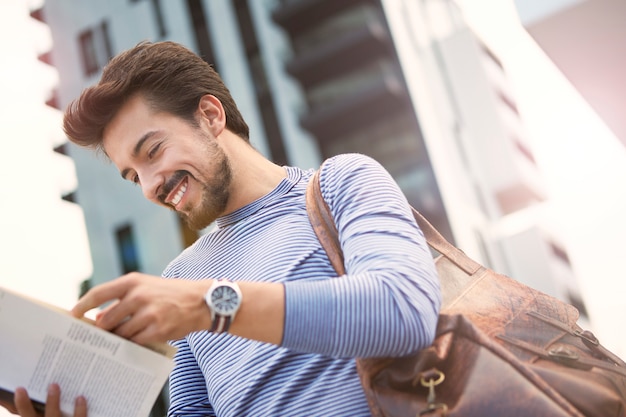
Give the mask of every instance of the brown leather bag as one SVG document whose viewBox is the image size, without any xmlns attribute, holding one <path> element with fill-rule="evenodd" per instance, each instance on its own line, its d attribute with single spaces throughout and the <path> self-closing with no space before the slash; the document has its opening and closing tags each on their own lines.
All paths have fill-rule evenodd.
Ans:
<svg viewBox="0 0 626 417">
<path fill-rule="evenodd" d="M 577 325 L 578 311 L 572 306 L 480 265 L 451 244 L 419 213 L 413 208 L 415 219 L 422 230 L 430 247 L 439 253 L 436 264 L 442 287 L 443 303 L 433 344 L 411 356 L 399 358 L 357 359 L 357 366 L 373 417 L 399 417 L 417 416 L 502 417 L 581 416 L 593 417 L 626 416 L 626 363 L 603 347 L 591 332 L 583 330 Z M 307 191 L 307 208 L 312 225 L 339 276 L 345 273 L 342 254 L 333 218 L 321 194 L 317 171 L 310 182 Z"/>
</svg>

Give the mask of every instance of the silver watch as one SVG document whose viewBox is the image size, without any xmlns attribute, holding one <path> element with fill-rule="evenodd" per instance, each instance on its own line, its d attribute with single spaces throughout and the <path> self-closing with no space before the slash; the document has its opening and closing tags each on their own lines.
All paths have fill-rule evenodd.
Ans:
<svg viewBox="0 0 626 417">
<path fill-rule="evenodd" d="M 210 331 L 218 333 L 227 332 L 235 316 L 241 305 L 242 299 L 242 293 L 237 283 L 224 280 L 215 280 L 205 295 L 205 301 L 210 310 L 212 323 Z"/>
</svg>

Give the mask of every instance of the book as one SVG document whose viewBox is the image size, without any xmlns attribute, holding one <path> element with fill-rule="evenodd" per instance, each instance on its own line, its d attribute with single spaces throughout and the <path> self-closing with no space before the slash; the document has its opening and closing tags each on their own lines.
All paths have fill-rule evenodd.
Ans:
<svg viewBox="0 0 626 417">
<path fill-rule="evenodd" d="M 70 313 L 59 308 L 0 287 L 0 400 L 11 401 L 16 387 L 25 387 L 36 409 L 43 410 L 48 387 L 52 383 L 59 384 L 61 391 L 61 410 L 64 417 L 73 415 L 75 398 L 82 395 L 87 399 L 89 417 L 147 417 L 163 387 L 173 367 L 174 348 L 166 344 L 143 346 L 132 342 L 95 326 L 90 319 L 73 317 Z"/>
</svg>

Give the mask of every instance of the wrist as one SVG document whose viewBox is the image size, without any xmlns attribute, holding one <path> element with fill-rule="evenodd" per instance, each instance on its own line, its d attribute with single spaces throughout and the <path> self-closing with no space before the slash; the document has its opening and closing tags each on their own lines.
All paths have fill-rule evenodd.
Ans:
<svg viewBox="0 0 626 417">
<path fill-rule="evenodd" d="M 212 312 L 210 307 L 206 302 L 206 295 L 209 289 L 213 285 L 214 279 L 205 279 L 197 282 L 199 288 L 196 294 L 200 296 L 199 297 L 196 302 L 198 306 L 198 311 L 200 315 L 198 319 L 198 323 L 196 329 L 197 331 L 201 331 L 210 329 L 212 324 Z"/>
<path fill-rule="evenodd" d="M 224 333 L 228 331 L 238 312 L 241 306 L 242 300 L 242 293 L 238 284 L 224 279 L 213 280 L 204 297 L 206 305 L 210 311 L 210 323 L 209 331 L 217 333 Z"/>
</svg>

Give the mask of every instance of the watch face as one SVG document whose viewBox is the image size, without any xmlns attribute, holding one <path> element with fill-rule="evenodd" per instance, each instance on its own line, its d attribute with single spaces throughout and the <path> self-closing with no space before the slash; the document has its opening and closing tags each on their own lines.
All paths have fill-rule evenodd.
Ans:
<svg viewBox="0 0 626 417">
<path fill-rule="evenodd" d="M 236 310 L 239 304 L 239 296 L 236 291 L 232 288 L 228 286 L 219 286 L 212 291 L 210 296 L 212 305 L 215 312 L 219 314 L 227 315 L 231 313 Z"/>
</svg>

